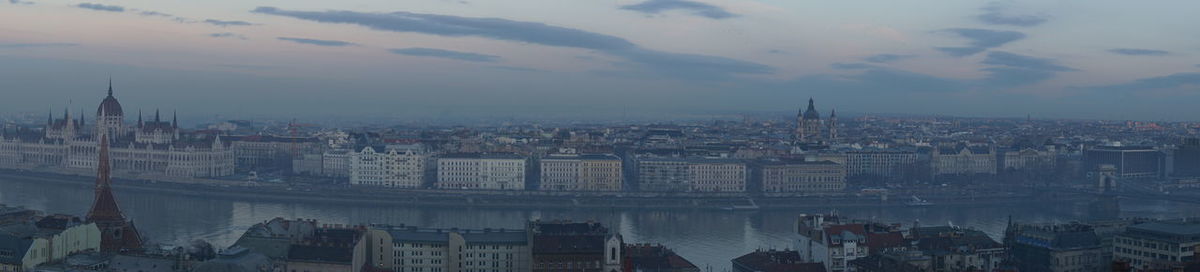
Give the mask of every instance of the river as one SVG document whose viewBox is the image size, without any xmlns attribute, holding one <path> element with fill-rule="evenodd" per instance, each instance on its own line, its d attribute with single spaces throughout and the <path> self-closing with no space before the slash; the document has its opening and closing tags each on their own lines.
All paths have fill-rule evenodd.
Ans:
<svg viewBox="0 0 1200 272">
<path fill-rule="evenodd" d="M 918 220 L 923 225 L 942 225 L 951 224 L 979 229 L 999 239 L 1009 214 L 1018 222 L 1065 222 L 1088 219 L 1088 206 L 1084 203 L 1073 205 L 1021 204 L 997 206 L 959 207 L 907 207 L 832 209 L 808 209 L 781 211 L 647 210 L 615 210 L 611 211 L 548 209 L 423 208 L 397 206 L 341 205 L 244 200 L 176 195 L 162 195 L 146 192 L 117 190 L 116 195 L 123 211 L 150 241 L 166 244 L 181 244 L 196 239 L 204 239 L 218 246 L 229 246 L 248 226 L 277 217 L 315 219 L 328 224 L 356 224 L 379 223 L 445 228 L 522 228 L 527 221 L 536 219 L 549 220 L 559 219 L 580 221 L 593 220 L 603 223 L 620 232 L 629 243 L 653 243 L 666 245 L 704 270 L 726 271 L 731 259 L 757 249 L 781 249 L 790 247 L 796 236 L 792 230 L 799 214 L 833 212 L 852 217 L 907 225 Z M 62 213 L 83 216 L 92 203 L 93 195 L 90 185 L 68 183 L 41 183 L 0 179 L 0 204 L 25 207 L 52 213 Z M 1120 206 L 1122 216 L 1165 218 L 1200 215 L 1200 205 L 1145 200 L 1123 199 Z"/>
</svg>

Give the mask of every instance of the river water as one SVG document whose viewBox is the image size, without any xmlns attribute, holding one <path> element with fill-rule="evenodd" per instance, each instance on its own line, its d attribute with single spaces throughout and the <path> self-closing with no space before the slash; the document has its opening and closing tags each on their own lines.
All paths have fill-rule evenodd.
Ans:
<svg viewBox="0 0 1200 272">
<path fill-rule="evenodd" d="M 893 207 L 790 210 L 786 211 L 632 210 L 496 209 L 470 208 L 421 208 L 397 206 L 339 205 L 243 200 L 175 195 L 162 195 L 137 191 L 119 191 L 115 192 L 123 211 L 150 241 L 166 244 L 182 244 L 195 239 L 203 239 L 222 247 L 232 243 L 251 225 L 277 217 L 315 219 L 326 224 L 356 224 L 379 223 L 445 228 L 522 228 L 527 220 L 540 219 L 546 220 L 565 219 L 580 221 L 592 220 L 602 222 L 620 232 L 627 242 L 664 244 L 706 271 L 727 271 L 731 259 L 757 249 L 781 249 L 790 247 L 796 236 L 792 230 L 799 214 L 833 212 L 852 217 L 907 225 L 918 220 L 923 225 L 957 225 L 979 229 L 999 239 L 1009 215 L 1019 222 L 1051 223 L 1088 219 L 1088 206 L 1084 203 L 1069 205 L 1027 204 L 971 207 Z M 93 199 L 91 187 L 83 184 L 29 182 L 0 179 L 0 204 L 25 207 L 52 213 L 85 215 Z M 1141 200 L 1122 199 L 1120 215 L 1157 218 L 1200 216 L 1200 205 Z"/>
</svg>

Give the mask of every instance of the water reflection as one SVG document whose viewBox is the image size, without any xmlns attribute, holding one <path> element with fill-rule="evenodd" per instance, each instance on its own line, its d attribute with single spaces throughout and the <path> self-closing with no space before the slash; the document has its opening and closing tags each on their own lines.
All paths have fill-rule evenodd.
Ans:
<svg viewBox="0 0 1200 272">
<path fill-rule="evenodd" d="M 834 211 L 851 217 L 908 224 L 918 221 L 923 225 L 941 225 L 950 224 L 978 228 L 999 239 L 1009 214 L 1016 220 L 1026 222 L 1065 222 L 1087 218 L 1087 205 L 1049 205 L 1034 204 L 1003 206 L 955 207 L 820 209 L 748 212 L 707 211 L 595 210 L 447 208 L 417 208 L 392 206 L 340 205 L 234 200 L 201 196 L 165 195 L 136 191 L 118 191 L 117 196 L 126 215 L 134 220 L 140 230 L 151 240 L 168 244 L 179 244 L 195 239 L 204 239 L 221 246 L 229 245 L 249 226 L 275 217 L 316 219 L 328 224 L 348 224 L 371 223 L 404 224 L 431 227 L 488 228 L 522 228 L 528 219 L 549 219 L 594 220 L 613 226 L 630 242 L 660 243 L 671 247 L 703 268 L 710 266 L 719 271 L 728 266 L 729 259 L 756 249 L 792 247 L 794 219 L 804 213 L 822 213 Z M 44 184 L 0 180 L 0 203 L 25 206 L 53 213 L 85 214 L 92 201 L 92 191 L 88 185 Z M 1122 214 L 1128 216 L 1158 217 L 1199 216 L 1200 212 L 1196 205 L 1140 200 L 1122 200 Z"/>
</svg>

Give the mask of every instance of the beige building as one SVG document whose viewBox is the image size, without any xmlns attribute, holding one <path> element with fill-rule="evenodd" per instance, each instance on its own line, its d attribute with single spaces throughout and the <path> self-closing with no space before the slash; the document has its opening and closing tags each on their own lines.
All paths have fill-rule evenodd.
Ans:
<svg viewBox="0 0 1200 272">
<path fill-rule="evenodd" d="M 622 162 L 620 158 L 613 155 L 588 154 L 584 155 L 570 154 L 556 154 L 540 159 L 541 175 L 539 189 L 545 191 L 620 191 L 623 187 Z"/>
<path fill-rule="evenodd" d="M 994 150 L 990 146 L 958 144 L 956 145 L 945 145 L 935 148 L 932 155 L 933 175 L 971 175 L 986 174 L 991 175 L 996 174 L 997 168 L 996 156 Z"/>
<path fill-rule="evenodd" d="M 82 222 L 79 218 L 65 215 L 53 215 L 39 219 L 37 225 L 33 222 L 9 222 L 7 226 L 22 225 L 28 225 L 28 227 L 19 227 L 9 228 L 9 232 L 0 232 L 0 271 L 13 272 L 33 271 L 34 267 L 42 264 L 63 261 L 69 255 L 82 252 L 96 252 L 100 250 L 100 230 L 95 224 Z"/>
<path fill-rule="evenodd" d="M 690 181 L 689 191 L 696 192 L 742 192 L 746 191 L 748 176 L 746 164 L 737 160 L 713 159 L 694 159 L 688 161 L 688 174 Z"/>
<path fill-rule="evenodd" d="M 486 190 L 525 190 L 526 158 L 517 155 L 507 154 L 493 154 L 467 153 L 465 154 L 452 154 L 441 156 L 438 160 L 436 188 L 445 189 Z"/>
<path fill-rule="evenodd" d="M 843 165 L 830 161 L 776 161 L 765 163 L 762 167 L 762 192 L 767 193 L 793 193 L 812 194 L 838 192 L 844 191 L 846 184 L 846 171 Z"/>
</svg>

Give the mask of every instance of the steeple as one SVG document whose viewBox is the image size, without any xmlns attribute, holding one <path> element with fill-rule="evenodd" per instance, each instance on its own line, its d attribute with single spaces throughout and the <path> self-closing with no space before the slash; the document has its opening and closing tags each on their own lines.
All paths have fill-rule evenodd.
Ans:
<svg viewBox="0 0 1200 272">
<path fill-rule="evenodd" d="M 111 165 L 109 150 L 109 139 L 106 131 L 100 131 L 97 168 L 97 175 L 95 187 L 95 201 L 87 215 L 87 222 L 96 224 L 101 233 L 100 242 L 101 252 L 118 252 L 124 250 L 141 248 L 142 240 L 136 228 L 132 222 L 128 221 L 120 209 L 112 192 Z"/>
<path fill-rule="evenodd" d="M 110 98 L 111 96 L 112 98 L 113 94 L 112 80 L 110 76 L 108 83 L 108 87 L 107 94 Z"/>
<path fill-rule="evenodd" d="M 111 174 L 109 148 L 109 139 L 107 133 L 103 132 L 98 132 L 101 133 L 99 144 L 97 171 L 97 178 L 95 184 L 95 200 L 87 216 L 88 222 L 97 222 L 102 221 L 107 222 L 118 221 L 123 222 L 125 219 L 118 206 L 111 190 Z"/>
</svg>

